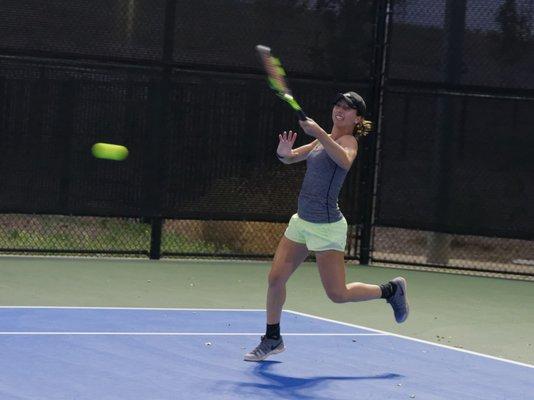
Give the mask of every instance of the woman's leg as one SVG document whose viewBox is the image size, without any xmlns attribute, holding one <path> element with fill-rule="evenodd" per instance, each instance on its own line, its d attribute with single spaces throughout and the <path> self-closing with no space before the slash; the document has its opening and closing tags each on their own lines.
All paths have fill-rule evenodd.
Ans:
<svg viewBox="0 0 534 400">
<path fill-rule="evenodd" d="M 316 259 L 322 283 L 329 298 L 334 302 L 338 303 L 364 301 L 369 300 L 381 298 L 382 293 L 381 286 L 356 282 L 346 284 L 345 279 L 345 266 L 344 253 L 336 250 L 329 250 L 316 252 Z"/>
<path fill-rule="evenodd" d="M 268 278 L 268 286 L 266 307 L 267 311 L 267 322 L 266 333 L 262 338 L 260 344 L 253 350 L 245 354 L 244 361 L 261 361 L 271 355 L 284 351 L 284 344 L 280 332 L 280 321 L 282 308 L 285 301 L 286 295 L 285 285 L 290 276 L 305 259 L 308 254 L 308 250 L 305 245 L 293 241 L 283 236 L 277 248 Z"/>
<path fill-rule="evenodd" d="M 286 298 L 286 283 L 291 275 L 306 258 L 309 252 L 305 245 L 290 240 L 283 236 L 280 241 L 276 251 L 268 278 L 267 305 L 266 303 L 267 315 L 267 324 L 278 324 L 280 320 L 282 308 Z"/>
<path fill-rule="evenodd" d="M 398 277 L 381 286 L 356 282 L 345 284 L 345 272 L 344 253 L 340 251 L 330 250 L 316 253 L 317 264 L 323 285 L 328 296 L 331 300 L 338 303 L 364 301 L 381 298 L 385 298 L 393 309 L 395 318 L 398 323 L 402 323 L 407 319 L 410 309 L 406 294 L 407 283 L 403 277 Z"/>
</svg>

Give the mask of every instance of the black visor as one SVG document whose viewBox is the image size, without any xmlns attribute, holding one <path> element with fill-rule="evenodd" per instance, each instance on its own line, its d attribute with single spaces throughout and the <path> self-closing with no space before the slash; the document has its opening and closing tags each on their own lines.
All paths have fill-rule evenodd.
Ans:
<svg viewBox="0 0 534 400">
<path fill-rule="evenodd" d="M 351 91 L 346 93 L 338 93 L 335 99 L 334 104 L 335 104 L 340 100 L 344 100 L 349 106 L 357 111 L 358 115 L 364 116 L 366 111 L 366 105 L 362 97 L 356 93 Z"/>
</svg>

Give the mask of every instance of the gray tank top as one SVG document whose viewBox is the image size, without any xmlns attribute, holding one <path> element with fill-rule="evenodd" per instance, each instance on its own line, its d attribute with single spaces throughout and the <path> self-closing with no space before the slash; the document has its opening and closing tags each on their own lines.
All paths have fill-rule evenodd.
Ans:
<svg viewBox="0 0 534 400">
<path fill-rule="evenodd" d="M 328 223 L 340 221 L 344 217 L 338 207 L 338 198 L 340 190 L 348 171 L 338 166 L 330 157 L 324 149 L 322 145 L 318 145 L 309 154 L 307 158 L 307 167 L 298 200 L 298 213 L 299 217 L 309 222 L 318 223 Z"/>
</svg>

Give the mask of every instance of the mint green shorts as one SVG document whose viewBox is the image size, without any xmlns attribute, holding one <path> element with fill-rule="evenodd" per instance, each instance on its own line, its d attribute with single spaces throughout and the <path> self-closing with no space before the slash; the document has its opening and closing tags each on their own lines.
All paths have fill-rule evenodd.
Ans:
<svg viewBox="0 0 534 400">
<path fill-rule="evenodd" d="M 294 214 L 291 218 L 284 234 L 286 238 L 298 243 L 303 244 L 311 251 L 337 250 L 343 252 L 345 251 L 347 236 L 347 222 L 345 218 L 333 223 L 314 223 L 306 221 L 300 218 L 298 214 Z"/>
</svg>

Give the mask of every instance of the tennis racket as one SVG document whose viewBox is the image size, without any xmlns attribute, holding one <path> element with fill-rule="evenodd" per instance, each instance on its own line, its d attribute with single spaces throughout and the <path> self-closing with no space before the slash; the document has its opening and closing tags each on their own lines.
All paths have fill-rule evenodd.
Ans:
<svg viewBox="0 0 534 400">
<path fill-rule="evenodd" d="M 273 56 L 269 47 L 261 45 L 257 45 L 256 48 L 268 77 L 267 78 L 269 85 L 281 99 L 288 103 L 297 114 L 299 120 L 305 121 L 307 118 L 306 114 L 303 112 L 301 107 L 292 95 L 285 78 L 286 74 L 279 59 Z"/>
</svg>

